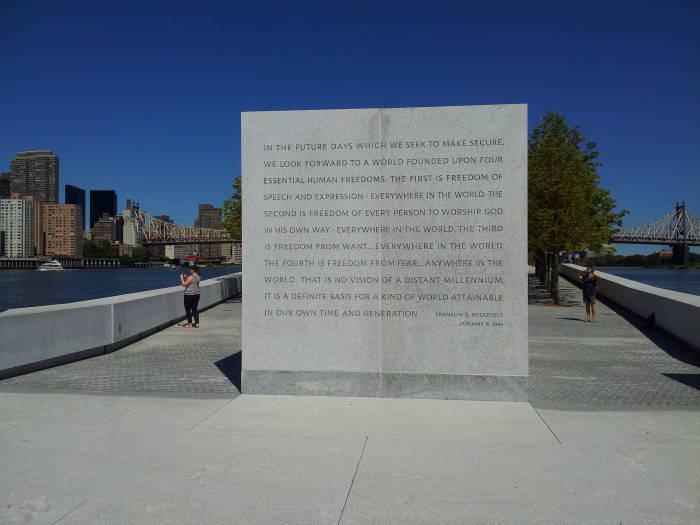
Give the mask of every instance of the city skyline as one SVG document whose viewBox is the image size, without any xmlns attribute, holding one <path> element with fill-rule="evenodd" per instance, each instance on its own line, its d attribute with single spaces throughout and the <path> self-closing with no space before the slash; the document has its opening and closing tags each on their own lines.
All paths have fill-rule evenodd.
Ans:
<svg viewBox="0 0 700 525">
<path fill-rule="evenodd" d="M 7 67 L 11 70 L 40 59 L 52 77 L 52 89 L 22 83 L 20 76 L 11 76 L 0 88 L 0 106 L 9 123 L 0 132 L 0 155 L 8 159 L 20 151 L 48 148 L 61 155 L 62 181 L 82 188 L 113 187 L 119 195 L 137 195 L 151 214 L 169 214 L 177 224 L 192 224 L 198 201 L 219 205 L 230 196 L 233 177 L 240 174 L 240 112 L 263 110 L 459 105 L 528 102 L 530 130 L 549 108 L 565 116 L 569 125 L 579 125 L 587 139 L 599 143 L 602 187 L 612 190 L 620 208 L 629 210 L 625 227 L 651 222 L 671 211 L 676 202 L 684 199 L 692 212 L 700 215 L 699 103 L 695 94 L 700 88 L 697 65 L 700 40 L 696 30 L 700 16 L 693 2 L 678 2 L 660 9 L 655 3 L 615 4 L 595 3 L 585 10 L 557 4 L 478 8 L 443 2 L 426 11 L 420 4 L 407 3 L 397 10 L 386 4 L 360 4 L 351 12 L 323 4 L 301 10 L 273 2 L 262 9 L 214 2 L 205 9 L 156 2 L 142 7 L 130 2 L 101 6 L 71 2 L 52 7 L 8 2 L 0 8 L 0 28 L 7 39 Z M 618 253 L 646 253 L 658 247 L 618 246 Z"/>
<path fill-rule="evenodd" d="M 93 217 L 96 221 L 101 215 L 101 210 L 98 205 L 94 215 L 91 209 L 90 200 L 85 197 L 94 191 L 97 194 L 106 192 L 114 193 L 115 205 L 115 210 L 114 215 L 119 214 L 124 210 L 129 209 L 129 205 L 133 198 L 126 197 L 122 199 L 124 206 L 120 205 L 119 194 L 121 192 L 114 190 L 100 190 L 88 188 L 82 188 L 73 184 L 59 184 L 57 179 L 56 183 L 57 189 L 56 188 L 57 203 L 74 204 L 79 204 L 82 208 L 83 223 L 87 222 L 85 229 L 92 229 Z M 0 193 L 0 198 L 10 198 L 12 192 L 10 186 L 10 178 L 11 172 L 0 172 L 1 182 L 6 184 L 6 189 L 7 195 Z M 212 208 L 211 204 L 200 203 L 193 201 L 191 205 L 197 213 L 201 213 L 201 207 L 203 204 Z M 193 218 L 189 222 L 185 219 L 183 225 L 188 225 L 197 226 L 198 216 L 193 211 Z M 157 218 L 161 215 L 166 216 L 170 221 L 170 216 L 166 213 L 157 213 L 157 209 L 151 214 Z M 27 153 L 37 153 L 34 151 L 28 151 L 26 152 L 17 152 L 17 155 L 23 155 Z M 50 155 L 60 158 L 53 150 Z M 228 197 L 224 197 L 221 201 L 223 205 L 223 200 Z"/>
</svg>

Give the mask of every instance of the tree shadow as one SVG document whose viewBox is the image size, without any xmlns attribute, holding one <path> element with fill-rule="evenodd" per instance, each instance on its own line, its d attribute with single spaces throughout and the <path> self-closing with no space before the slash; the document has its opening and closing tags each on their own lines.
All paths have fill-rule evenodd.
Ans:
<svg viewBox="0 0 700 525">
<path fill-rule="evenodd" d="M 553 305 L 554 300 L 549 292 L 545 288 L 543 284 L 539 280 L 536 275 L 530 274 L 528 277 L 528 304 Z M 560 286 L 558 293 L 558 305 L 563 306 L 582 306 L 581 301 L 576 298 L 578 289 L 570 290 Z"/>
<path fill-rule="evenodd" d="M 241 392 L 241 379 L 242 357 L 242 351 L 239 351 L 231 355 L 214 363 L 226 378 L 238 389 L 239 393 Z"/>
</svg>

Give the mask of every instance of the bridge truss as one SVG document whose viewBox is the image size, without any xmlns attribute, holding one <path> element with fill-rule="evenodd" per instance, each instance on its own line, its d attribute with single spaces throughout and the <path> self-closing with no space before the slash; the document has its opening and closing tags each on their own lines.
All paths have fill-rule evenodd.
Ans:
<svg viewBox="0 0 700 525">
<path fill-rule="evenodd" d="M 225 244 L 232 243 L 237 244 L 241 242 L 234 239 L 224 230 L 201 228 L 174 224 L 155 218 L 140 210 L 133 210 L 132 212 L 137 219 L 142 223 L 143 245 L 173 245 L 196 244 Z"/>
<path fill-rule="evenodd" d="M 651 223 L 623 229 L 613 235 L 612 242 L 617 243 L 642 244 L 666 244 L 672 246 L 672 264 L 689 266 L 689 246 L 700 246 L 700 220 L 692 215 L 686 208 L 685 203 L 677 204 L 675 210 Z"/>
<path fill-rule="evenodd" d="M 658 244 L 700 246 L 700 219 L 693 216 L 686 208 L 684 203 L 677 205 L 675 210 L 651 223 L 639 226 L 625 228 L 613 235 L 613 243 Z"/>
</svg>

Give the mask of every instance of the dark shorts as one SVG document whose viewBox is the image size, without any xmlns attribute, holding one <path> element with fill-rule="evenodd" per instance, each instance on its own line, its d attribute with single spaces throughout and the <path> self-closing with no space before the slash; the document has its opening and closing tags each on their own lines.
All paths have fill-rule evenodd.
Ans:
<svg viewBox="0 0 700 525">
<path fill-rule="evenodd" d="M 583 301 L 587 303 L 594 304 L 596 303 L 596 292 L 594 291 L 588 291 L 584 290 L 583 293 Z"/>
</svg>

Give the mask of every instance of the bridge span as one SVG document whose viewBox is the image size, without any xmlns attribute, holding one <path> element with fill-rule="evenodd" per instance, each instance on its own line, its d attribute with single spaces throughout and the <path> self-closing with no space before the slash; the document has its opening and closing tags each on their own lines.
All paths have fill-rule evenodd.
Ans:
<svg viewBox="0 0 700 525">
<path fill-rule="evenodd" d="M 143 246 L 157 245 L 215 244 L 240 244 L 240 240 L 232 238 L 226 230 L 218 229 L 204 228 L 174 224 L 152 216 L 138 208 L 131 211 L 141 225 L 142 241 Z"/>
<path fill-rule="evenodd" d="M 700 246 L 700 218 L 695 217 L 686 207 L 685 202 L 676 204 L 675 210 L 660 218 L 650 223 L 638 226 L 624 228 L 613 235 L 612 243 L 641 244 L 666 244 L 671 246 L 673 251 L 673 264 L 682 265 L 689 265 L 689 246 Z"/>
</svg>

